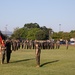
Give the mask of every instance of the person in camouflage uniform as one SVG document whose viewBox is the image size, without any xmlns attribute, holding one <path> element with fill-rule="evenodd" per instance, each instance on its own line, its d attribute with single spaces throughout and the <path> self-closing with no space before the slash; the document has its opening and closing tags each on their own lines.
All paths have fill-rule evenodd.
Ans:
<svg viewBox="0 0 75 75">
<path fill-rule="evenodd" d="M 40 67 L 40 55 L 41 53 L 40 44 L 41 43 L 37 42 L 36 41 L 35 48 L 36 60 L 37 67 Z"/>
</svg>

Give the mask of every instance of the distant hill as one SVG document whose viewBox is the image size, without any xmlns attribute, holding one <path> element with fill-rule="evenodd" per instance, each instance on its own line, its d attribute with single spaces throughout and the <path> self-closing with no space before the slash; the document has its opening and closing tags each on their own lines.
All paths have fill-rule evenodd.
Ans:
<svg viewBox="0 0 75 75">
<path fill-rule="evenodd" d="M 1 33 L 10 37 L 10 36 L 14 33 L 10 31 L 4 32 L 6 31 L 0 31 L 3 32 Z"/>
</svg>

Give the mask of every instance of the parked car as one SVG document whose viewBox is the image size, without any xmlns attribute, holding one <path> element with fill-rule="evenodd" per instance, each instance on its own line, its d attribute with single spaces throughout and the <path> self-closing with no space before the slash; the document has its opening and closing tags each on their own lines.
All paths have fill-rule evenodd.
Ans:
<svg viewBox="0 0 75 75">
<path fill-rule="evenodd" d="M 70 41 L 69 44 L 71 45 L 75 45 L 75 41 Z"/>
<path fill-rule="evenodd" d="M 60 41 L 60 44 L 66 44 L 66 42 L 64 41 Z"/>
</svg>

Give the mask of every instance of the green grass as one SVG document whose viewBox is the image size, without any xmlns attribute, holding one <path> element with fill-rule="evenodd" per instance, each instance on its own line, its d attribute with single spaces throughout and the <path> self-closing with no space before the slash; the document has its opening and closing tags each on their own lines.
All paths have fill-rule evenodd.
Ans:
<svg viewBox="0 0 75 75">
<path fill-rule="evenodd" d="M 11 55 L 11 59 L 9 65 L 8 63 L 7 65 L 5 60 L 5 64 L 3 64 L 1 65 L 0 63 L 0 75 L 75 75 L 75 47 L 73 46 L 69 46 L 69 48 L 67 51 L 65 46 L 61 46 L 59 50 L 58 49 L 46 50 L 42 50 L 41 53 L 41 67 L 37 68 L 36 65 L 35 54 L 35 50 L 27 50 L 21 49 L 17 51 L 14 52 L 14 50 Z"/>
</svg>

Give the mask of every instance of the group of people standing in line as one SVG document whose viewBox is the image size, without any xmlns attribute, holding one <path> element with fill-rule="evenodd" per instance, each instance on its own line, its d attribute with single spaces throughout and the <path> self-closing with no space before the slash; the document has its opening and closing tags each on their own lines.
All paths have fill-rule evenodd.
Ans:
<svg viewBox="0 0 75 75">
<path fill-rule="evenodd" d="M 27 49 L 35 49 L 35 45 L 37 40 L 32 41 L 34 40 L 22 40 L 21 42 L 18 40 L 13 40 L 12 43 L 12 50 L 15 50 L 13 51 L 20 49 L 18 48 Z M 41 49 L 54 49 L 55 47 L 55 42 L 53 41 L 47 40 L 43 40 L 45 41 L 38 41 L 40 44 Z M 59 39 L 56 43 L 56 48 L 59 49 L 60 47 L 60 43 Z"/>
<path fill-rule="evenodd" d="M 18 40 L 13 40 L 12 43 L 12 50 L 15 50 L 13 51 L 20 49 L 18 48 L 27 49 L 35 49 L 35 44 L 37 40 L 32 41 L 34 40 L 22 40 L 21 42 Z M 41 49 L 59 49 L 60 47 L 60 40 L 53 41 L 49 40 L 44 40 L 42 41 L 38 41 L 40 44 Z M 68 45 L 69 45 L 67 40 L 65 40 L 66 47 L 68 50 Z"/>
</svg>

